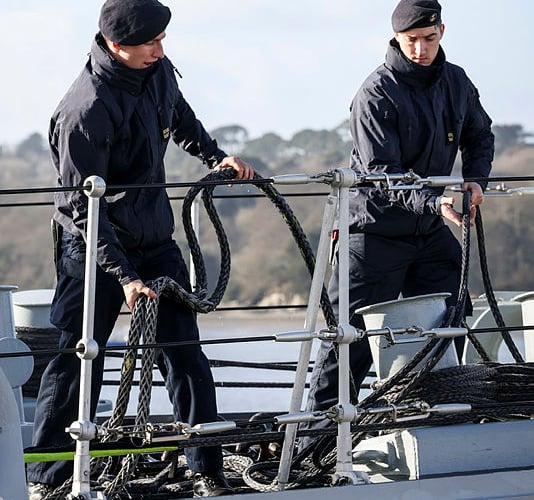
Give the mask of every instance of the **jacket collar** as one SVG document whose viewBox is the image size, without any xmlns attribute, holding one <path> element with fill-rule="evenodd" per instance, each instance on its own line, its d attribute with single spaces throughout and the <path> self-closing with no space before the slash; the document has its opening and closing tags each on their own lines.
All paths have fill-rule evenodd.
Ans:
<svg viewBox="0 0 534 500">
<path fill-rule="evenodd" d="M 392 39 L 389 43 L 388 49 L 386 55 L 386 60 L 385 64 L 388 69 L 392 70 L 399 79 L 408 85 L 415 88 L 420 89 L 426 88 L 430 86 L 440 77 L 446 60 L 444 52 L 440 45 L 436 58 L 431 66 L 423 66 L 416 63 L 407 58 L 402 52 L 396 40 Z"/>
<path fill-rule="evenodd" d="M 123 89 L 134 95 L 138 95 L 144 90 L 147 80 L 154 72 L 159 65 L 159 61 L 149 68 L 143 69 L 133 69 L 129 68 L 114 58 L 107 49 L 105 42 L 101 34 L 99 32 L 93 41 L 90 55 L 92 70 L 104 80 L 111 85 L 118 88 Z"/>
</svg>

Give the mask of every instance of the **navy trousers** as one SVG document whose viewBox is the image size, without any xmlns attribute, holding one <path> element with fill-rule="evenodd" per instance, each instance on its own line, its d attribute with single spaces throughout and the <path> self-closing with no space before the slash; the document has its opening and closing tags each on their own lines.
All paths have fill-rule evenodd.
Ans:
<svg viewBox="0 0 534 500">
<path fill-rule="evenodd" d="M 78 401 L 80 374 L 80 359 L 74 354 L 58 354 L 49 364 L 43 375 L 36 407 L 33 447 L 52 447 L 72 444 L 72 438 L 65 432 L 65 428 L 78 419 Z M 166 385 L 173 408 L 175 420 L 193 424 L 217 421 L 216 399 L 214 383 L 208 361 L 199 345 L 162 349 Z M 58 264 L 58 282 L 51 312 L 51 322 L 61 330 L 60 348 L 73 348 L 81 337 L 83 308 L 83 252 L 72 236 L 67 234 L 63 236 L 63 252 Z M 130 257 L 139 275 L 144 282 L 163 276 L 169 276 L 186 289 L 190 290 L 189 280 L 185 263 L 177 245 L 170 241 L 156 248 L 140 251 Z M 98 268 L 96 283 L 94 338 L 101 347 L 106 345 L 124 301 L 124 293 L 118 281 Z M 156 339 L 160 342 L 171 342 L 197 340 L 199 336 L 195 312 L 163 297 L 160 300 Z M 61 484 L 72 475 L 72 461 L 29 463 L 27 469 L 27 480 L 56 486 Z M 222 452 L 219 446 L 207 447 L 185 448 L 189 467 L 195 472 L 214 473 L 222 468 Z M 91 416 L 94 417 L 103 375 L 104 357 L 101 352 L 93 362 Z"/>
<path fill-rule="evenodd" d="M 397 299 L 401 293 L 405 297 L 442 292 L 450 292 L 451 296 L 447 301 L 448 306 L 456 304 L 458 296 L 461 268 L 461 248 L 458 241 L 446 225 L 428 235 L 389 238 L 377 235 L 359 233 L 350 235 L 349 252 L 349 304 L 350 324 L 357 328 L 366 329 L 361 315 L 354 314 L 355 310 L 364 306 Z M 338 400 L 338 370 L 336 354 L 332 343 L 323 341 L 319 348 L 311 378 L 306 411 L 325 410 L 336 404 Z M 357 394 L 372 364 L 372 358 L 368 340 L 363 340 L 350 344 L 350 367 Z M 337 317 L 339 297 L 337 262 L 334 267 L 328 290 L 334 311 Z M 328 421 L 303 425 L 301 429 L 328 425 Z M 310 441 L 305 439 L 301 442 L 305 445 Z"/>
</svg>

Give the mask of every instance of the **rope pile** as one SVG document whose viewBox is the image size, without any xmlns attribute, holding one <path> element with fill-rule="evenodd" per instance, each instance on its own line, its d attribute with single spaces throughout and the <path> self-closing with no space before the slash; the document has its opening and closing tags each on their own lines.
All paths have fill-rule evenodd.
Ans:
<svg viewBox="0 0 534 500">
<path fill-rule="evenodd" d="M 367 410 L 377 405 L 424 401 L 431 405 L 450 402 L 473 404 L 474 410 L 470 414 L 451 417 L 431 417 L 425 420 L 425 425 L 470 421 L 483 415 L 513 417 L 530 415 L 534 398 L 534 364 L 524 363 L 509 334 L 506 330 L 503 337 L 518 364 L 512 365 L 491 364 L 482 346 L 472 334 L 468 336 L 485 364 L 433 370 L 451 343 L 451 339 L 434 339 L 429 341 L 406 366 L 386 381 L 358 405 Z M 194 292 L 187 291 L 165 276 L 148 284 L 158 296 L 162 295 L 203 314 L 215 310 L 225 293 L 230 273 L 230 247 L 212 198 L 216 182 L 225 183 L 236 175 L 232 169 L 225 169 L 211 173 L 190 189 L 184 200 L 182 219 L 193 261 L 197 281 Z M 177 498 L 191 495 L 191 481 L 175 453 L 167 462 L 158 458 L 157 477 L 148 482 L 137 477 L 142 469 L 155 468 L 153 459 L 143 464 L 139 454 L 128 455 L 119 462 L 115 459 L 92 459 L 91 464 L 92 476 L 98 477 L 99 486 L 109 498 L 137 498 L 135 494 L 158 493 L 158 498 Z M 276 487 L 276 477 L 279 463 L 276 451 L 266 451 L 266 446 L 284 436 L 281 432 L 259 432 L 255 429 L 242 430 L 239 435 L 244 443 L 259 439 L 259 445 L 250 445 L 225 458 L 225 465 L 239 475 L 232 480 L 243 491 L 273 491 Z M 158 301 L 141 296 L 135 304 L 128 341 L 130 348 L 125 352 L 118 396 L 113 415 L 104 427 L 111 430 L 123 424 L 131 389 L 140 339 L 149 344 L 155 344 Z M 336 463 L 335 426 L 325 430 L 304 432 L 297 435 L 318 435 L 313 444 L 294 457 L 288 489 L 314 484 L 329 484 L 331 472 Z M 221 254 L 221 266 L 215 289 L 209 298 L 204 260 L 191 220 L 191 205 L 200 191 L 208 215 L 215 229 Z M 270 184 L 258 181 L 257 186 L 273 203 L 283 215 L 311 274 L 316 263 L 313 251 L 298 221 L 284 199 Z M 469 265 L 469 199 L 465 196 L 462 237 L 462 275 L 457 306 L 450 308 L 442 326 L 464 326 L 465 307 L 468 299 L 467 280 Z M 155 349 L 143 350 L 138 409 L 134 425 L 142 428 L 148 421 Z M 385 415 L 364 415 L 358 423 L 353 425 L 353 445 L 359 442 L 373 429 L 382 430 L 400 427 Z M 499 326 L 504 327 L 491 286 L 485 257 L 481 216 L 477 209 L 476 223 L 486 294 Z M 327 325 L 332 328 L 338 325 L 324 287 L 321 296 L 321 306 Z M 61 499 L 70 488 L 70 481 L 46 498 Z M 203 445 L 226 440 L 222 437 L 202 438 Z M 198 439 L 191 439 L 187 445 L 198 445 Z M 402 426 L 421 425 L 421 422 Z M 423 368 L 415 368 L 424 361 Z"/>
<path fill-rule="evenodd" d="M 29 347 L 32 352 L 40 349 L 49 349 L 51 350 L 58 349 L 61 330 L 54 328 L 44 328 L 15 326 L 16 337 L 24 342 Z M 34 368 L 31 377 L 22 387 L 23 396 L 27 397 L 36 398 L 38 394 L 41 378 L 44 371 L 55 354 L 52 353 L 46 356 L 34 356 Z"/>
<path fill-rule="evenodd" d="M 471 332 L 467 335 L 485 364 L 461 366 L 436 370 L 432 370 L 452 343 L 451 339 L 432 339 L 402 368 L 380 386 L 358 405 L 361 409 L 369 409 L 375 406 L 425 401 L 428 405 L 451 403 L 468 403 L 473 405 L 473 411 L 467 414 L 442 417 L 431 417 L 415 425 L 441 425 L 476 421 L 485 418 L 529 418 L 533 412 L 534 400 L 534 364 L 525 364 L 509 333 L 506 329 L 502 333 L 504 341 L 517 363 L 510 365 L 492 364 L 482 345 Z M 332 426 L 327 430 L 305 432 L 306 435 L 317 435 L 317 439 L 293 458 L 292 469 L 301 472 L 297 477 L 292 476 L 286 489 L 296 488 L 320 478 L 326 483 L 336 463 L 337 455 L 335 440 L 336 427 Z M 466 192 L 463 199 L 462 232 L 462 268 L 457 305 L 450 308 L 442 326 L 465 326 L 465 314 L 468 297 L 468 284 L 470 241 L 470 193 Z M 482 221 L 478 206 L 475 219 L 483 280 L 489 304 L 497 325 L 501 328 L 506 328 L 491 286 L 485 250 Z M 260 491 L 275 491 L 276 487 L 274 472 L 279 466 L 278 462 L 254 464 L 244 479 L 249 486 Z M 366 415 L 353 428 L 353 447 L 367 436 L 371 428 L 382 430 L 399 428 L 398 424 L 392 423 L 387 415 Z M 424 359 L 426 364 L 419 370 L 414 370 Z"/>
<path fill-rule="evenodd" d="M 190 189 L 184 199 L 182 214 L 183 224 L 191 253 L 196 277 L 196 284 L 194 292 L 189 292 L 168 277 L 162 277 L 147 284 L 158 296 L 162 295 L 199 313 L 205 313 L 213 311 L 221 301 L 229 280 L 231 259 L 229 246 L 224 229 L 213 202 L 213 191 L 218 183 L 222 184 L 235 177 L 235 171 L 231 168 L 210 173 Z M 145 296 L 140 296 L 136 302 L 132 316 L 128 340 L 129 349 L 125 352 L 117 399 L 113 414 L 103 427 L 110 429 L 120 426 L 124 421 L 132 385 L 137 356 L 137 346 L 142 338 L 145 343 L 155 344 L 156 336 L 157 313 L 159 300 L 147 300 Z M 215 288 L 211 296 L 207 297 L 207 277 L 203 256 L 191 221 L 191 207 L 194 200 L 200 192 L 207 213 L 216 233 L 221 256 L 220 271 Z M 139 459 L 138 453 L 125 456 L 119 468 L 115 459 L 91 459 L 92 476 L 98 475 L 98 483 L 109 498 L 119 494 L 132 479 Z M 315 263 L 314 253 L 304 232 L 289 206 L 275 188 L 261 181 L 261 177 L 255 173 L 256 186 L 269 198 L 282 214 L 296 242 L 311 275 L 313 274 Z M 135 420 L 135 425 L 141 427 L 148 422 L 155 349 L 145 349 L 143 353 L 137 414 Z M 321 304 L 327 325 L 336 325 L 336 320 L 324 286 L 321 297 Z M 45 498 L 50 500 L 61 499 L 70 491 L 72 484 L 71 478 Z"/>
</svg>

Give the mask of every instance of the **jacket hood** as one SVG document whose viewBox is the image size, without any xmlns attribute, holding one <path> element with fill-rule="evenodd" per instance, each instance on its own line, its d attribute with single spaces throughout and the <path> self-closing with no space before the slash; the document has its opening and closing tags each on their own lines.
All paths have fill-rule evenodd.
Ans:
<svg viewBox="0 0 534 500">
<path fill-rule="evenodd" d="M 438 52 L 434 61 L 430 66 L 423 66 L 412 61 L 405 56 L 401 50 L 396 40 L 392 39 L 389 44 L 387 52 L 385 65 L 389 69 L 401 80 L 408 85 L 415 88 L 426 88 L 432 85 L 440 76 L 446 60 L 445 53 L 440 45 Z"/>
<path fill-rule="evenodd" d="M 133 69 L 126 66 L 114 58 L 107 49 L 104 39 L 99 32 L 95 37 L 93 41 L 90 55 L 92 70 L 108 83 L 113 86 L 125 90 L 134 95 L 138 95 L 144 90 L 147 79 L 154 73 L 159 65 L 160 61 L 158 61 L 148 68 L 144 69 Z"/>
</svg>

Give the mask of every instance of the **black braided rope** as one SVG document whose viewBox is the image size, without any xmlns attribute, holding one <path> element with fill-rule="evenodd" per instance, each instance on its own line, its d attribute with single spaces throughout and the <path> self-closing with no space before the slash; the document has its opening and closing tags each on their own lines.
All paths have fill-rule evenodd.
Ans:
<svg viewBox="0 0 534 500">
<path fill-rule="evenodd" d="M 148 285 L 154 290 L 158 298 L 149 300 L 145 295 L 140 296 L 134 307 L 131 330 L 136 331 L 135 337 L 142 335 L 146 342 L 155 342 L 159 302 L 159 298 L 164 284 L 152 283 Z M 147 424 L 150 412 L 150 406 L 154 364 L 156 353 L 154 349 L 143 352 L 137 409 L 134 426 L 142 429 Z M 104 491 L 108 496 L 122 488 L 125 483 L 133 477 L 136 465 L 139 459 L 139 454 L 130 454 L 123 459 L 120 470 L 115 474 L 113 480 L 106 484 Z M 108 467 L 113 464 L 111 460 Z M 141 314 L 136 314 L 138 310 Z"/>
<path fill-rule="evenodd" d="M 425 425 L 438 425 L 471 421 L 483 411 L 484 415 L 499 417 L 512 414 L 526 416 L 525 409 L 534 403 L 534 367 L 527 364 L 510 366 L 498 365 L 482 365 L 475 368 L 463 366 L 431 371 L 450 345 L 451 339 L 436 339 L 428 342 L 409 363 L 362 402 L 361 408 L 370 408 L 373 404 L 382 402 L 393 403 L 424 400 L 430 404 L 449 402 L 468 402 L 478 404 L 478 409 L 467 414 L 427 419 Z M 166 277 L 155 281 L 151 286 L 157 288 L 165 295 L 187 305 L 197 312 L 208 312 L 215 309 L 224 295 L 230 270 L 230 249 L 221 223 L 211 198 L 216 184 L 202 186 L 203 181 L 230 180 L 236 173 L 229 168 L 209 175 L 193 187 L 184 201 L 183 220 L 195 267 L 197 287 L 194 293 L 187 292 Z M 221 269 L 213 295 L 206 300 L 207 281 L 204 262 L 190 218 L 192 202 L 201 190 L 206 210 L 215 229 L 221 252 Z M 335 447 L 331 438 L 338 430 L 334 427 L 330 429 L 299 431 L 297 435 L 312 435 L 323 436 L 312 445 L 313 464 L 306 462 L 306 453 L 295 456 L 289 488 L 298 487 L 322 477 L 335 463 Z M 258 188 L 275 204 L 287 223 L 311 274 L 314 270 L 315 257 L 306 237 L 297 220 L 283 198 L 270 184 L 260 183 Z M 467 277 L 469 266 L 469 198 L 464 196 L 462 235 L 462 273 L 457 307 L 451 309 L 443 324 L 458 326 L 463 320 L 467 295 Z M 387 421 L 387 417 L 376 415 L 365 415 L 358 424 L 352 426 L 355 444 L 373 429 L 385 430 L 399 428 L 398 424 Z M 244 472 L 245 483 L 264 492 L 272 490 L 273 476 L 267 471 L 268 485 L 252 477 L 257 473 L 271 468 L 278 462 L 271 462 L 267 465 L 260 463 L 249 466 Z M 239 438 L 222 435 L 215 437 L 191 438 L 185 446 L 220 444 Z M 239 440 L 254 442 L 269 439 L 283 439 L 284 433 L 264 433 L 246 432 L 240 434 Z M 322 289 L 321 304 L 326 321 L 329 326 L 337 325 L 325 288 Z M 116 491 L 133 473 L 134 464 L 130 463 L 126 473 L 119 474 L 109 492 Z M 483 250 L 483 232 L 479 229 L 477 209 L 477 227 L 479 240 L 479 249 Z M 485 285 L 490 307 L 492 293 L 488 275 Z M 484 360 L 484 351 L 475 337 L 473 344 Z M 427 361 L 421 370 L 413 372 L 414 368 L 428 356 Z M 496 406 L 495 401 L 514 404 Z M 401 428 L 412 427 L 410 423 L 403 422 Z M 308 463 L 304 470 L 297 468 L 304 463 Z M 500 323 L 496 320 L 500 328 L 505 328 L 504 322 Z M 509 332 L 505 331 L 502 336 L 505 340 Z M 143 417 L 135 423 L 142 425 Z M 130 377 L 126 373 L 125 382 Z"/>
<path fill-rule="evenodd" d="M 468 294 L 468 287 L 469 265 L 470 261 L 469 257 L 470 251 L 470 227 L 471 223 L 470 219 L 471 191 L 467 191 L 463 193 L 462 208 L 462 223 L 461 227 L 462 233 L 462 242 L 461 246 L 462 250 L 462 256 L 460 280 L 458 297 L 456 306 L 455 315 L 452 320 L 451 326 L 460 326 L 465 316 L 465 312 Z"/>
<path fill-rule="evenodd" d="M 198 184 L 190 189 L 184 198 L 182 210 L 182 220 L 194 266 L 196 279 L 196 287 L 195 294 L 199 297 L 205 297 L 207 288 L 207 276 L 202 252 L 193 225 L 191 214 L 191 207 L 197 195 L 201 192 L 204 205 L 209 218 L 215 230 L 220 250 L 220 269 L 217 283 L 210 301 L 212 308 L 203 312 L 208 312 L 214 309 L 221 301 L 227 286 L 230 273 L 231 254 L 227 238 L 222 226 L 220 219 L 212 201 L 212 195 L 215 185 L 205 185 L 204 182 L 212 180 L 225 181 L 235 177 L 235 171 L 231 169 L 223 169 L 211 173 L 200 180 Z"/>
<path fill-rule="evenodd" d="M 272 185 L 262 183 L 257 186 L 271 201 L 275 205 L 282 215 L 284 220 L 288 226 L 296 242 L 310 274 L 313 275 L 315 267 L 315 256 L 307 237 L 296 217 L 284 198 Z M 326 290 L 323 286 L 320 302 L 326 323 L 329 328 L 333 328 L 337 327 L 337 321 Z M 256 174 L 254 178 L 262 178 Z"/>
<path fill-rule="evenodd" d="M 156 292 L 158 297 L 162 295 L 186 306 L 196 312 L 206 313 L 214 310 L 223 298 L 229 279 L 231 258 L 228 241 L 212 199 L 213 191 L 216 185 L 213 181 L 227 181 L 235 177 L 235 171 L 231 169 L 223 169 L 210 173 L 191 188 L 184 199 L 182 214 L 182 219 L 196 274 L 196 286 L 194 292 L 190 292 L 168 277 L 161 277 L 147 284 Z M 220 271 L 214 291 L 207 299 L 207 278 L 203 256 L 191 220 L 191 207 L 194 200 L 201 190 L 203 202 L 216 233 L 221 255 Z M 289 227 L 310 272 L 313 276 L 315 262 L 313 251 L 298 221 L 282 196 L 271 186 L 259 181 L 260 177 L 256 174 L 257 185 L 278 208 Z M 129 338 L 129 343 L 138 344 L 142 334 L 145 342 L 152 344 L 155 340 L 155 334 L 158 300 L 148 301 L 143 295 L 136 302 L 132 316 Z M 126 456 L 119 471 L 113 471 L 114 461 L 110 459 L 105 464 L 102 459 L 91 460 L 91 468 L 99 472 L 102 482 L 105 477 L 115 476 L 104 484 L 106 494 L 113 495 L 123 488 L 127 481 L 131 479 L 139 456 L 135 454 Z M 117 403 L 111 419 L 103 426 L 111 429 L 121 424 L 124 418 L 129 398 L 137 354 L 136 348 L 125 350 Z M 143 350 L 138 408 L 135 425 L 140 426 L 146 424 L 148 418 L 154 359 L 154 349 Z M 326 290 L 323 286 L 321 304 L 328 326 L 336 325 L 335 318 Z M 72 484 L 72 477 L 48 496 L 52 500 L 64 498 Z"/>
<path fill-rule="evenodd" d="M 56 328 L 43 328 L 35 327 L 15 326 L 16 338 L 21 340 L 33 351 L 36 349 L 48 349 L 52 350 L 58 348 L 61 331 Z M 31 377 L 22 387 L 23 396 L 28 397 L 37 398 L 42 374 L 55 354 L 55 352 L 44 356 L 34 356 L 34 368 Z"/>
<path fill-rule="evenodd" d="M 368 408 L 377 402 L 382 400 L 394 405 L 408 400 L 432 373 L 433 369 L 451 344 L 452 339 L 434 339 L 429 342 L 416 354 L 414 358 L 389 379 L 380 387 L 363 400 L 359 407 Z M 469 270 L 471 197 L 469 191 L 463 195 L 462 220 L 462 266 L 457 305 L 449 309 L 449 314 L 441 326 L 459 326 L 465 323 L 465 311 L 468 293 L 468 276 Z M 322 469 L 335 465 L 336 456 L 332 438 L 321 438 L 318 443 L 311 443 L 310 450 L 314 465 Z M 473 334 L 469 332 L 469 337 L 477 351 L 483 359 L 489 361 L 489 357 L 480 343 Z M 380 423 L 383 417 L 365 415 L 362 419 L 362 423 Z M 353 445 L 358 444 L 366 433 L 356 433 L 353 437 Z M 424 366 L 416 373 L 412 373 L 415 367 L 428 356 L 428 359 Z M 295 458 L 296 463 L 300 463 L 306 456 L 306 449 Z M 454 389 L 458 390 L 458 383 Z"/>
<path fill-rule="evenodd" d="M 501 332 L 502 338 L 516 362 L 521 363 L 524 361 L 522 356 L 511 336 L 509 331 L 505 330 L 506 326 L 495 297 L 490 279 L 485 244 L 485 239 L 481 213 L 478 207 L 475 218 L 475 223 L 477 231 L 477 237 L 479 252 L 480 267 L 487 300 L 494 318 L 498 327 L 502 328 Z"/>
<path fill-rule="evenodd" d="M 171 291 L 171 295 L 177 296 L 180 300 L 198 312 L 209 312 L 215 309 L 222 299 L 228 282 L 230 271 L 230 250 L 224 230 L 213 201 L 214 180 L 218 180 L 221 184 L 234 178 L 236 173 L 232 168 L 212 172 L 199 181 L 197 185 L 191 188 L 184 199 L 182 211 L 182 220 L 188 244 L 192 257 L 197 282 L 195 294 L 189 294 L 177 289 Z M 206 294 L 207 280 L 204 261 L 198 240 L 194 230 L 191 215 L 191 207 L 194 200 L 201 191 L 204 206 L 216 233 L 221 255 L 221 268 L 215 289 L 211 297 L 202 301 Z M 315 264 L 315 256 L 308 239 L 300 224 L 285 199 L 271 184 L 263 182 L 263 178 L 256 173 L 253 179 L 254 184 L 272 202 L 282 215 L 283 219 L 287 224 L 303 258 L 310 274 L 313 275 Z M 327 325 L 332 328 L 337 324 L 326 289 L 323 287 L 321 298 L 321 306 Z"/>
</svg>

